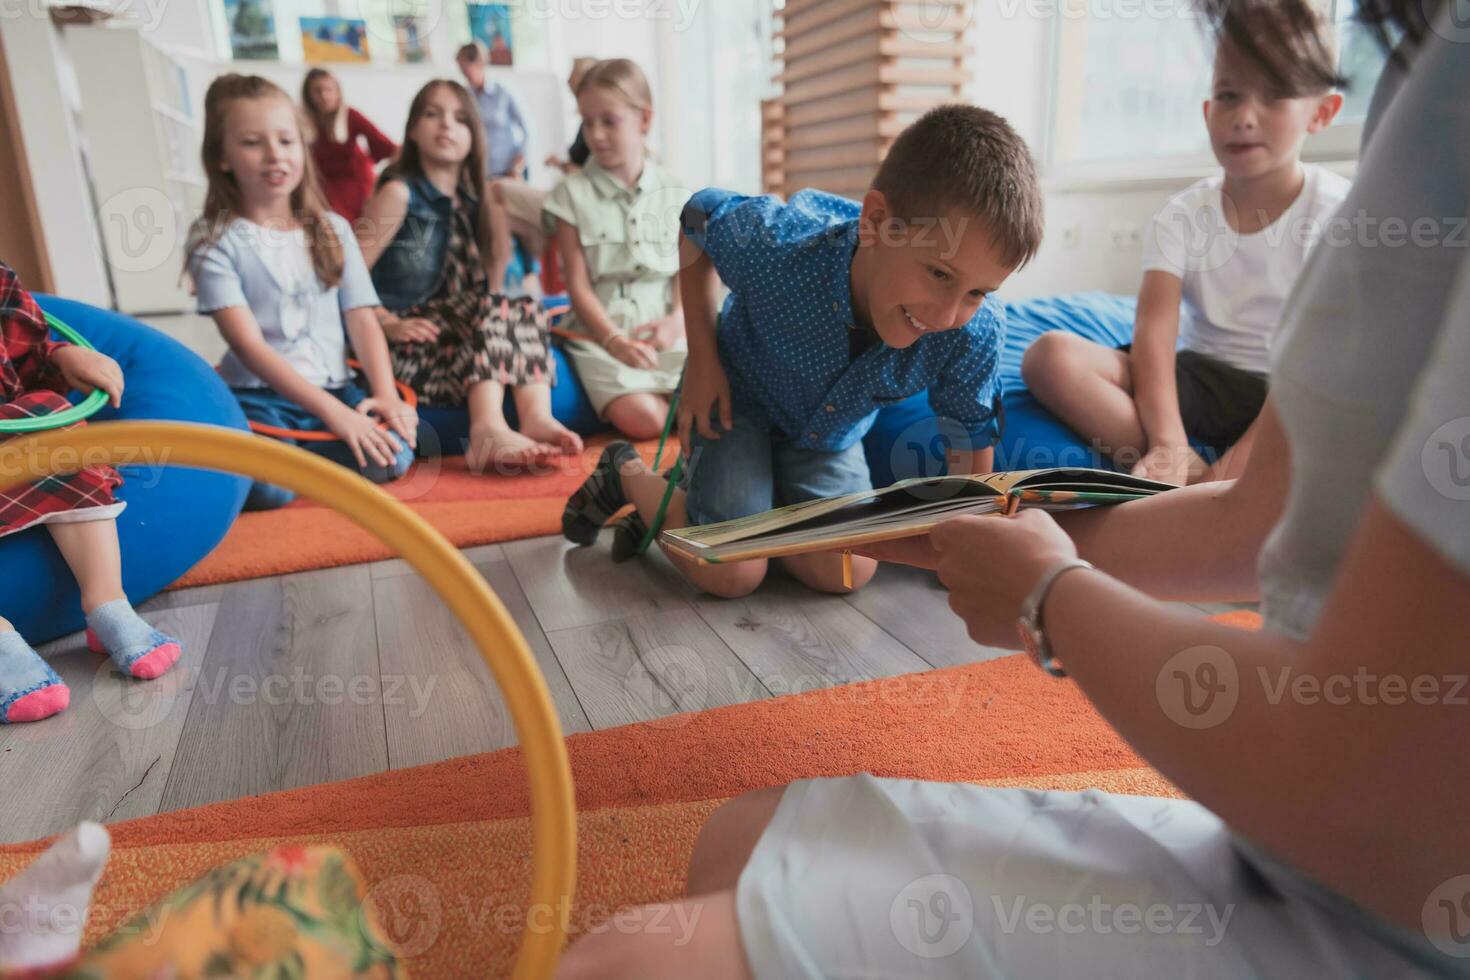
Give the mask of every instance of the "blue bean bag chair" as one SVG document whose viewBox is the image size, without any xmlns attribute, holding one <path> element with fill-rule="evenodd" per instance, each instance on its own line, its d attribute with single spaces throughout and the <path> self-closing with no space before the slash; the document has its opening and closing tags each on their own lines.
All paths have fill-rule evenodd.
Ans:
<svg viewBox="0 0 1470 980">
<path fill-rule="evenodd" d="M 1005 304 L 1006 336 L 999 369 L 1003 387 L 1004 426 L 995 461 L 996 470 L 1043 468 L 1053 466 L 1084 466 L 1110 468 L 1110 461 L 1092 450 L 1076 433 L 1045 410 L 1027 390 L 1020 373 L 1023 353 L 1037 337 L 1050 330 L 1064 330 L 1112 348 L 1132 341 L 1136 299 L 1104 293 L 1087 293 L 1068 296 L 1030 299 Z M 927 393 L 920 393 L 883 409 L 863 441 L 874 485 L 880 487 L 908 477 L 941 475 L 945 470 L 945 449 L 960 433 L 955 425 L 935 418 L 928 405 Z"/>
<path fill-rule="evenodd" d="M 602 430 L 606 426 L 597 416 L 569 360 L 559 346 L 553 345 L 552 356 L 556 366 L 556 381 L 551 390 L 553 416 L 561 423 L 581 435 L 586 436 Z M 434 406 L 422 403 L 417 407 L 420 419 L 418 451 L 421 456 L 445 454 L 457 455 L 464 453 L 469 437 L 469 416 L 466 408 Z M 507 420 L 512 427 L 519 425 L 512 396 L 508 392 L 503 406 Z"/>
<path fill-rule="evenodd" d="M 241 476 L 142 462 L 119 467 L 126 482 L 117 495 L 128 504 L 117 520 L 125 590 L 134 604 L 147 599 L 178 578 L 216 546 L 239 513 L 249 482 Z M 36 295 L 38 303 L 120 364 L 126 380 L 121 409 L 105 408 L 92 417 L 93 423 L 116 419 L 185 421 L 246 430 L 246 422 L 232 394 L 205 361 L 171 338 L 123 315 L 54 296 Z M 0 579 L 5 582 L 0 611 L 32 645 L 83 628 L 78 585 L 43 527 L 0 538 Z"/>
</svg>

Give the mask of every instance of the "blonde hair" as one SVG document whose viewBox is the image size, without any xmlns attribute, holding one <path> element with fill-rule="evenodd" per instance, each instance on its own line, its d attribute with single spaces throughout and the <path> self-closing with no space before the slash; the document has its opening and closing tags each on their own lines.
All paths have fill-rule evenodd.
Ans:
<svg viewBox="0 0 1470 980">
<path fill-rule="evenodd" d="M 587 57 L 578 57 L 573 60 L 569 75 L 576 82 L 571 87 L 576 91 L 588 71 L 597 64 L 598 59 Z"/>
<path fill-rule="evenodd" d="M 313 83 L 323 78 L 328 79 L 336 86 L 338 94 L 338 106 L 334 113 L 330 122 L 330 133 L 333 140 L 339 143 L 345 142 L 348 138 L 348 108 L 340 81 L 327 70 L 319 67 L 313 67 L 307 73 L 303 80 L 301 92 L 301 103 L 303 107 L 308 137 L 313 142 L 322 135 L 324 119 L 323 114 L 311 97 L 311 88 Z"/>
<path fill-rule="evenodd" d="M 598 61 L 588 69 L 577 86 L 575 94 L 579 96 L 585 91 L 596 88 L 614 92 L 632 107 L 639 110 L 652 109 L 651 90 L 645 74 L 635 62 L 624 58 L 618 58 Z"/>
<path fill-rule="evenodd" d="M 202 215 L 190 230 L 185 249 L 186 269 L 196 254 L 212 246 L 241 211 L 240 189 L 235 175 L 223 169 L 223 146 L 225 134 L 225 119 L 229 106 L 238 100 L 278 98 L 291 107 L 299 131 L 305 130 L 301 112 L 284 90 L 260 76 L 232 74 L 217 77 L 206 92 L 201 160 L 208 184 Z M 323 285 L 329 288 L 340 283 L 344 264 L 343 247 L 331 222 L 327 219 L 328 207 L 319 186 L 312 154 L 303 147 L 303 175 L 300 183 L 290 194 L 291 211 L 305 231 L 314 271 Z"/>
</svg>

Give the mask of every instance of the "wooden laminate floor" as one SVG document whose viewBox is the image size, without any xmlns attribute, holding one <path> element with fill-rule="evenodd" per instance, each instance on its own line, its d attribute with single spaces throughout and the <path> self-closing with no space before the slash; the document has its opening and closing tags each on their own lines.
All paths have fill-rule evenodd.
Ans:
<svg viewBox="0 0 1470 980">
<path fill-rule="evenodd" d="M 444 605 L 404 563 L 391 561 L 166 593 L 141 607 L 146 619 L 182 639 L 186 651 L 179 667 L 157 682 L 128 681 L 84 648 L 80 633 L 41 648 L 73 690 L 70 710 L 42 723 L 0 727 L 0 843 L 51 835 L 84 819 L 112 821 L 411 766 L 514 745 L 517 737 L 488 669 Z M 973 645 L 931 573 L 886 565 L 868 587 L 851 596 L 819 596 L 788 580 L 773 579 L 751 598 L 729 601 L 701 596 L 683 582 L 660 555 L 614 567 L 605 548 L 575 549 L 556 536 L 469 549 L 466 554 L 509 608 L 544 671 L 565 732 L 583 732 L 715 707 L 999 656 L 1002 652 Z"/>
</svg>

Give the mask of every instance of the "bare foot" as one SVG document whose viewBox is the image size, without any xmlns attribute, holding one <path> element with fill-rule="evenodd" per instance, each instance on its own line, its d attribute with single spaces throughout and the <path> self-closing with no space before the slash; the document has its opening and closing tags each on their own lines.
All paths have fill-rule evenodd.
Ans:
<svg viewBox="0 0 1470 980">
<path fill-rule="evenodd" d="M 473 473 L 484 473 L 490 471 L 518 470 L 543 462 L 558 451 L 555 446 L 529 438 L 507 427 L 472 428 L 468 448 L 465 455 L 467 465 Z"/>
<path fill-rule="evenodd" d="M 520 430 L 521 434 L 539 442 L 555 446 L 564 454 L 577 454 L 583 450 L 583 439 L 551 416 L 529 416 L 521 420 Z"/>
</svg>

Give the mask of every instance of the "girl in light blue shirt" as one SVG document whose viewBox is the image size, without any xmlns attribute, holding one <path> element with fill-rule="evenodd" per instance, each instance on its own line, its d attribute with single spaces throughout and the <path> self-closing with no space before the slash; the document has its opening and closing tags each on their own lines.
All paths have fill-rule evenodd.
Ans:
<svg viewBox="0 0 1470 980">
<path fill-rule="evenodd" d="M 416 443 L 417 413 L 398 397 L 385 339 L 373 311 L 379 301 L 348 223 L 325 208 L 303 140 L 299 115 L 286 93 L 258 76 L 225 75 L 214 81 L 206 96 L 203 162 L 209 185 L 204 211 L 189 243 L 189 268 L 197 289 L 199 312 L 211 314 L 230 348 L 219 368 L 251 422 L 296 431 L 330 431 L 338 440 L 299 444 L 358 471 L 376 483 L 389 482 L 407 473 Z M 288 503 L 295 495 L 283 488 L 257 483 L 247 499 L 246 509 L 271 509 Z M 361 362 L 369 393 L 357 385 L 347 363 L 348 341 Z"/>
</svg>

